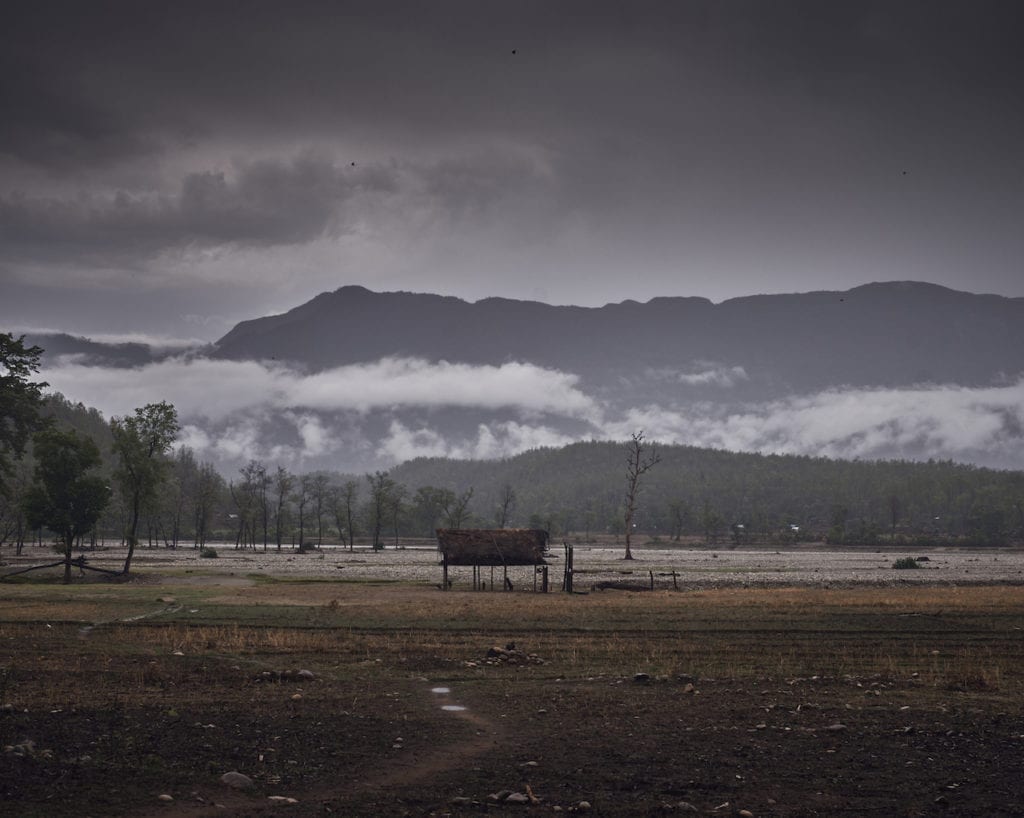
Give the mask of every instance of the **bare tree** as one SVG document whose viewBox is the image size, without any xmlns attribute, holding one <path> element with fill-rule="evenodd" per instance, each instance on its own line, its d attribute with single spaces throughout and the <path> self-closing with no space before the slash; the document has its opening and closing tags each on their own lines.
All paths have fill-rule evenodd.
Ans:
<svg viewBox="0 0 1024 818">
<path fill-rule="evenodd" d="M 329 478 L 323 474 L 315 474 L 311 481 L 311 493 L 313 504 L 313 509 L 317 524 L 317 547 L 321 547 L 323 540 L 323 517 L 328 500 Z"/>
<path fill-rule="evenodd" d="M 284 523 L 287 513 L 287 504 L 295 485 L 295 477 L 286 468 L 279 465 L 273 480 L 273 487 L 276 498 L 274 518 L 275 524 L 275 535 L 277 550 L 281 552 Z"/>
<path fill-rule="evenodd" d="M 349 550 L 352 551 L 354 546 L 354 532 L 355 505 L 358 495 L 358 482 L 351 480 L 345 483 L 341 489 L 341 497 L 344 504 L 347 525 L 348 541 Z"/>
<path fill-rule="evenodd" d="M 640 431 L 632 434 L 632 439 L 627 448 L 627 488 L 625 498 L 625 552 L 624 559 L 629 560 L 634 559 L 631 551 L 631 537 L 636 506 L 640 488 L 641 477 L 661 460 L 653 445 L 648 447 L 644 442 L 644 433 Z"/>
<path fill-rule="evenodd" d="M 469 515 L 468 506 L 475 490 L 471 487 L 460 495 L 455 495 L 451 490 L 446 490 L 441 498 L 443 512 L 450 529 L 461 529 Z"/>
<path fill-rule="evenodd" d="M 310 501 L 312 490 L 312 478 L 308 475 L 302 475 L 298 481 L 298 489 L 295 495 L 296 504 L 298 512 L 299 534 L 299 538 L 298 545 L 300 550 L 304 548 L 305 542 L 305 516 L 306 508 Z"/>
<path fill-rule="evenodd" d="M 499 529 L 504 529 L 509 523 L 517 501 L 516 493 L 510 484 L 505 484 L 502 489 L 497 510 L 496 521 Z"/>
<path fill-rule="evenodd" d="M 382 531 L 389 508 L 389 500 L 397 485 L 387 472 L 378 471 L 373 474 L 367 474 L 366 478 L 370 486 L 371 496 L 369 501 L 368 516 L 372 527 L 373 537 L 372 541 L 374 550 L 383 550 Z"/>
</svg>

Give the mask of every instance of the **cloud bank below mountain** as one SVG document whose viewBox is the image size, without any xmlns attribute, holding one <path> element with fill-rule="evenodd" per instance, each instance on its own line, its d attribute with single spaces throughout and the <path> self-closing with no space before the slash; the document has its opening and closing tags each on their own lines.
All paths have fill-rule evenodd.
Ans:
<svg viewBox="0 0 1024 818">
<path fill-rule="evenodd" d="M 130 370 L 84 365 L 71 356 L 53 361 L 42 373 L 52 388 L 115 417 L 144 404 L 165 398 L 177 407 L 183 422 L 182 442 L 227 470 L 255 457 L 295 468 L 331 468 L 356 471 L 384 467 L 419 456 L 485 459 L 507 457 L 536 447 L 565 445 L 583 439 L 622 440 L 641 428 L 654 441 L 738 451 L 864 459 L 949 459 L 1011 469 L 1024 462 L 1024 378 L 976 389 L 946 383 L 894 388 L 839 387 L 762 402 L 683 402 L 668 404 L 602 399 L 587 393 L 577 375 L 522 362 L 482 365 L 393 357 L 311 373 L 275 363 L 175 357 Z M 462 412 L 476 420 L 454 425 L 446 421 L 446 412 Z M 745 371 L 722 372 L 721 378 L 745 379 Z M 651 379 L 665 378 L 664 372 L 651 372 Z"/>
</svg>

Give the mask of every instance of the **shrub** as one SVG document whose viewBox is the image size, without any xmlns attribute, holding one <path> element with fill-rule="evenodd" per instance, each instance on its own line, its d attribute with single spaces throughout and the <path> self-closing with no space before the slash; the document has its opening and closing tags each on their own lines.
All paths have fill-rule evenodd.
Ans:
<svg viewBox="0 0 1024 818">
<path fill-rule="evenodd" d="M 898 558 L 894 563 L 892 567 L 895 569 L 914 569 L 921 568 L 916 558 L 910 557 Z"/>
<path fill-rule="evenodd" d="M 216 550 L 213 547 L 205 546 L 201 548 L 199 555 L 202 558 L 218 558 L 219 556 Z"/>
</svg>

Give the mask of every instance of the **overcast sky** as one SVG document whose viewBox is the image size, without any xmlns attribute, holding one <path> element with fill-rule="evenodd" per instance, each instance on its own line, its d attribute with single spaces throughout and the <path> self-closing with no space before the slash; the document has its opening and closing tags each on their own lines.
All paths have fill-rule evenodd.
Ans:
<svg viewBox="0 0 1024 818">
<path fill-rule="evenodd" d="M 238 320 L 283 310 L 345 284 L 452 294 L 471 300 L 493 295 L 589 305 L 666 295 L 702 295 L 717 301 L 744 294 L 847 288 L 876 280 L 919 279 L 966 290 L 1024 296 L 1024 150 L 1024 4 L 1017 2 L 714 0 L 665 2 L 173 2 L 35 2 L 4 8 L 0 43 L 0 329 L 55 328 L 90 334 L 140 332 L 175 338 L 215 339 Z"/>
</svg>

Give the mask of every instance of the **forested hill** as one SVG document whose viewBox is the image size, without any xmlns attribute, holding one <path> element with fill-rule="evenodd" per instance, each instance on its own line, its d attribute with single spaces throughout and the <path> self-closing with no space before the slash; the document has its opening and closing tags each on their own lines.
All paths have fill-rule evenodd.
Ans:
<svg viewBox="0 0 1024 818">
<path fill-rule="evenodd" d="M 926 540 L 956 537 L 990 543 L 1020 540 L 1024 534 L 1024 472 L 996 471 L 946 462 L 862 462 L 791 456 L 744 454 L 681 446 L 658 446 L 661 461 L 644 477 L 636 521 L 639 529 L 670 539 L 681 533 L 726 537 L 739 522 L 750 535 L 777 535 L 796 524 L 804 536 L 829 536 L 832 541 L 880 542 L 895 533 Z M 470 507 L 483 522 L 493 521 L 507 486 L 515 492 L 514 525 L 539 525 L 557 532 L 612 532 L 621 527 L 625 483 L 626 449 L 621 443 L 587 442 L 556 449 L 539 449 L 500 461 L 464 461 L 422 457 L 392 469 L 391 477 L 411 491 L 425 485 L 446 487 L 457 492 L 474 489 Z"/>
<path fill-rule="evenodd" d="M 743 369 L 743 377 L 733 385 L 733 395 L 763 397 L 836 385 L 894 386 L 926 382 L 983 385 L 998 377 L 1024 372 L 1024 299 L 959 292 L 936 285 L 912 282 L 868 284 L 848 291 L 748 296 L 715 304 L 703 298 L 663 297 L 642 304 L 631 300 L 594 309 L 492 298 L 470 303 L 454 297 L 402 292 L 378 293 L 352 285 L 322 295 L 283 314 L 242 322 L 216 343 L 213 354 L 223 358 L 292 361 L 314 369 L 402 356 L 480 364 L 525 361 L 582 375 L 586 383 L 612 385 L 626 372 L 680 370 L 691 393 L 702 384 L 685 370 L 696 361 Z"/>
</svg>

